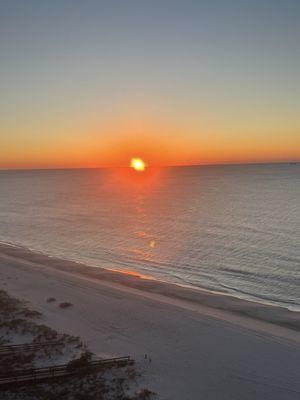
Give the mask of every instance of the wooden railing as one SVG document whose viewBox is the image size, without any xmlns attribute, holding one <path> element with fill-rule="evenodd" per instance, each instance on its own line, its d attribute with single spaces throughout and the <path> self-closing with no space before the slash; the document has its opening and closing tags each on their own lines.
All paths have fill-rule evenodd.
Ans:
<svg viewBox="0 0 300 400">
<path fill-rule="evenodd" d="M 61 342 L 56 342 L 52 341 L 54 342 L 39 342 L 33 343 L 35 342 L 25 344 L 5 345 L 0 346 L 0 356 L 7 355 L 13 353 L 21 353 L 34 351 L 39 350 L 43 348 L 57 346 L 61 346 L 65 344 Z"/>
<path fill-rule="evenodd" d="M 85 365 L 79 366 L 73 366 L 70 364 L 66 364 L 49 367 L 21 370 L 12 372 L 9 374 L 0 375 L 0 389 L 8 385 L 15 384 L 35 383 L 43 380 L 56 378 L 79 374 L 86 374 L 96 370 L 111 368 L 116 367 L 121 367 L 134 364 L 134 361 L 129 356 L 116 358 L 95 360 L 89 362 Z"/>
</svg>

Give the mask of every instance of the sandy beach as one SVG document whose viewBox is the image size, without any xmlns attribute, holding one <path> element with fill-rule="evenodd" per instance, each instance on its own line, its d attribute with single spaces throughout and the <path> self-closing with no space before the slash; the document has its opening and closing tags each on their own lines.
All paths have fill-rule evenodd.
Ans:
<svg viewBox="0 0 300 400">
<path fill-rule="evenodd" d="M 25 249 L 1 245 L 0 252 L 0 284 L 2 289 L 19 298 L 27 300 L 34 308 L 42 313 L 47 324 L 55 329 L 80 336 L 98 356 L 129 355 L 135 359 L 145 385 L 158 394 L 160 399 L 192 400 L 205 399 L 268 399 L 273 400 L 298 399 L 300 394 L 299 365 L 300 350 L 299 313 L 220 295 L 201 292 L 109 271 L 93 268 L 31 252 Z M 71 302 L 74 307 L 61 311 L 53 304 L 46 301 L 51 295 L 59 301 Z"/>
</svg>

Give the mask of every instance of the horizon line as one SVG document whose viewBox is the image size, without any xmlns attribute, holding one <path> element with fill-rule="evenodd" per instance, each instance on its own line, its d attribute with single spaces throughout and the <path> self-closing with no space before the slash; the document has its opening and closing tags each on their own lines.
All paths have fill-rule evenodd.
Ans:
<svg viewBox="0 0 300 400">
<path fill-rule="evenodd" d="M 217 166 L 231 166 L 254 165 L 289 164 L 300 164 L 300 159 L 295 160 L 279 161 L 265 161 L 257 162 L 259 161 L 247 162 L 239 162 L 233 163 L 235 162 L 221 163 L 207 163 L 183 164 L 149 165 L 148 168 L 165 168 L 188 167 L 194 167 Z M 114 166 L 110 165 L 110 166 L 81 167 L 24 167 L 0 168 L 0 171 L 31 171 L 68 170 L 82 170 L 103 169 L 126 168 L 130 168 L 130 165 L 126 166 L 122 165 Z"/>
</svg>

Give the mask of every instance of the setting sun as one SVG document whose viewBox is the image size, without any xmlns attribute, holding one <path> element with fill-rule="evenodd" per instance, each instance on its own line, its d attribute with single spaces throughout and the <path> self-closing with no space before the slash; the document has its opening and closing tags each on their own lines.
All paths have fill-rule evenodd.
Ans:
<svg viewBox="0 0 300 400">
<path fill-rule="evenodd" d="M 139 171 L 144 171 L 146 166 L 146 165 L 142 159 L 138 158 L 132 158 L 131 161 L 130 165 L 134 170 Z"/>
</svg>

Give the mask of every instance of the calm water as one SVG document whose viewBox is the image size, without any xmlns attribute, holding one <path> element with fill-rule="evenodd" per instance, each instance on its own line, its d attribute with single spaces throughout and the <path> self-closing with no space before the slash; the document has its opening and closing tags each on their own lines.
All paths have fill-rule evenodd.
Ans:
<svg viewBox="0 0 300 400">
<path fill-rule="evenodd" d="M 163 280 L 229 293 L 244 298 L 278 304 L 300 311 L 300 165 L 285 165 L 222 166 L 165 168 L 140 174 L 117 170 L 0 171 L 0 241 L 20 244 L 29 248 L 68 259 L 82 261 L 91 265 L 128 271 L 134 271 Z"/>
</svg>

